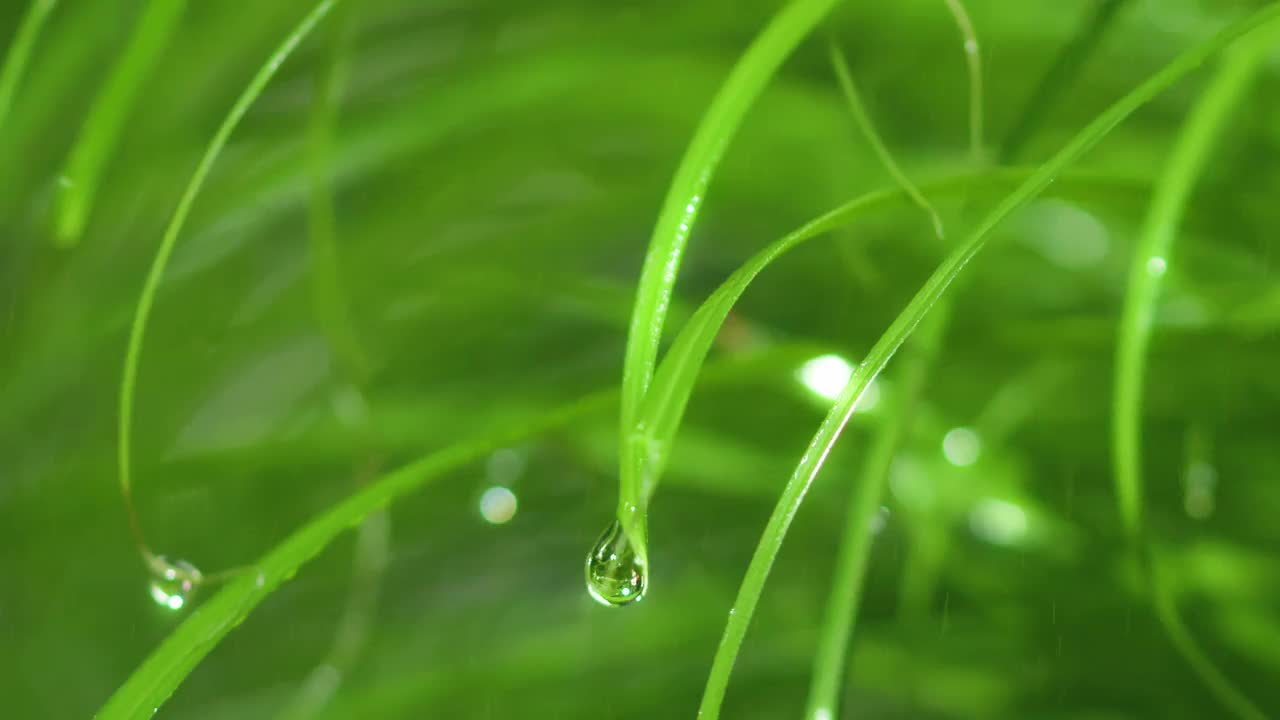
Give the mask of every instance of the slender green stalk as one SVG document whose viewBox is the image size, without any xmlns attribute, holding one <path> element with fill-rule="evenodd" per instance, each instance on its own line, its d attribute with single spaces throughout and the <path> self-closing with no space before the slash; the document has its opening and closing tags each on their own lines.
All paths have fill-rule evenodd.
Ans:
<svg viewBox="0 0 1280 720">
<path fill-rule="evenodd" d="M 1169 264 L 1174 239 L 1179 229 L 1191 192 L 1228 117 L 1248 87 L 1262 57 L 1271 44 L 1269 35 L 1261 35 L 1228 54 L 1216 75 L 1191 112 L 1153 192 L 1153 198 L 1135 248 L 1129 272 L 1125 300 L 1118 331 L 1114 383 L 1112 436 L 1113 463 L 1119 509 L 1125 533 L 1136 540 L 1142 530 L 1141 409 L 1146 356 L 1158 293 Z"/>
<path fill-rule="evenodd" d="M 152 554 L 146 542 L 132 497 L 131 464 L 131 434 L 138 369 L 146 326 L 159 284 L 178 237 L 193 204 L 209 172 L 232 132 L 282 64 L 300 43 L 329 12 L 338 0 L 321 0 L 290 33 L 259 70 L 234 104 L 209 144 L 184 192 L 166 229 L 145 281 L 132 322 L 125 358 L 119 398 L 118 465 L 120 487 L 136 543 L 145 560 L 149 560 Z"/>
<path fill-rule="evenodd" d="M 943 239 L 945 234 L 942 221 L 937 211 L 903 171 L 887 148 L 865 108 L 848 67 L 845 57 L 837 45 L 830 43 L 828 48 L 831 62 L 841 88 L 858 130 L 871 146 L 877 158 L 895 181 L 918 207 L 927 214 L 932 224 L 935 234 L 939 239 Z"/>
<path fill-rule="evenodd" d="M 57 0 L 32 0 L 13 38 L 0 72 L 0 129 L 3 129 L 20 81 L 31 53 L 45 23 L 57 3 Z"/>
<path fill-rule="evenodd" d="M 1265 718 L 1265 714 L 1216 667 L 1179 618 L 1171 586 L 1149 546 L 1142 515 L 1141 412 L 1146 357 L 1157 298 L 1192 189 L 1230 115 L 1248 89 L 1266 51 L 1274 45 L 1275 33 L 1260 33 L 1229 52 L 1215 76 L 1190 113 L 1153 192 L 1152 202 L 1135 248 L 1117 340 L 1112 417 L 1113 464 L 1118 506 L 1124 530 L 1133 548 L 1147 546 L 1151 600 L 1161 624 L 1176 650 L 1224 707 L 1243 719 Z"/>
<path fill-rule="evenodd" d="M 699 710 L 700 718 L 718 718 L 732 669 L 764 585 L 790 525 L 808 489 L 852 413 L 861 394 L 971 259 L 981 250 L 994 227 L 1045 189 L 1065 167 L 1077 160 L 1121 122 L 1164 90 L 1246 33 L 1280 18 L 1280 5 L 1270 5 L 1186 51 L 1101 114 L 994 209 L 932 275 L 855 370 L 807 448 L 782 493 L 748 567 L 715 656 Z"/>
<path fill-rule="evenodd" d="M 1098 0 L 1094 6 L 1094 10 L 1080 29 L 1060 52 L 1033 92 L 1001 147 L 999 159 L 1001 164 L 1009 164 L 1015 161 L 1026 142 L 1048 116 L 1060 97 L 1069 87 L 1082 66 L 1094 50 L 1127 0 Z"/>
<path fill-rule="evenodd" d="M 187 0 L 150 0 L 138 21 L 128 46 L 114 67 L 92 106 L 61 174 L 55 208 L 53 242 L 60 247 L 72 247 L 79 242 L 92 207 L 102 172 L 115 146 L 124 123 L 134 104 L 138 91 L 150 74 L 183 14 Z"/>
<path fill-rule="evenodd" d="M 838 717 L 840 692 L 843 686 L 845 660 L 859 609 L 865 575 L 873 539 L 871 521 L 879 509 L 892 462 L 910 430 L 914 407 L 922 392 L 948 320 L 947 302 L 944 298 L 930 316 L 924 320 L 914 339 L 915 348 L 904 361 L 898 395 L 883 416 L 882 424 L 870 448 L 856 487 L 851 495 L 835 566 L 835 575 L 821 628 L 805 718 L 812 720 L 831 720 Z"/>
<path fill-rule="evenodd" d="M 635 546 L 641 561 L 647 565 L 647 536 L 644 519 L 645 503 L 642 487 L 646 450 L 635 434 L 638 411 L 652 379 L 668 305 L 689 235 L 692 231 L 712 177 L 725 150 L 747 112 L 780 65 L 840 0 L 793 0 L 775 16 L 738 61 L 701 120 L 673 178 L 656 223 L 638 285 L 625 354 L 620 417 L 620 465 L 618 517 Z"/>
<path fill-rule="evenodd" d="M 962 35 L 969 83 L 969 141 L 972 162 L 982 163 L 983 153 L 984 120 L 983 99 L 983 78 L 981 56 L 981 50 L 974 26 L 961 0 L 944 0 Z"/>
</svg>

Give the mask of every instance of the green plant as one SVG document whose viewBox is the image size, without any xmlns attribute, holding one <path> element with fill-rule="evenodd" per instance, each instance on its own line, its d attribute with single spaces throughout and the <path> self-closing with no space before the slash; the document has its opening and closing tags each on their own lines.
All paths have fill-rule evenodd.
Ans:
<svg viewBox="0 0 1280 720">
<path fill-rule="evenodd" d="M 532 7 L 273 0 L 250 7 L 184 3 L 49 3 L 33 0 L 0 11 L 0 383 L 0 555 L 10 580 L 0 585 L 0 694 L 14 717 L 287 717 L 671 717 L 702 704 L 705 717 L 874 717 L 1260 717 L 1276 705 L 1273 529 L 1274 335 L 1280 316 L 1271 269 L 1275 138 L 1267 103 L 1277 76 L 1264 59 L 1277 6 L 1252 14 L 1227 2 L 1065 5 L 919 0 L 874 7 L 851 3 L 593 5 L 561 0 Z M 647 602 L 606 612 L 583 593 L 581 555 L 607 515 L 621 516 L 590 575 Z M 819 24 L 850 53 L 809 40 Z M 642 239 L 661 209 L 640 283 Z M 990 166 L 990 158 L 1043 158 L 1026 167 Z M 1157 249 L 1167 273 L 1138 273 Z M 1223 50 L 1214 76 L 1192 74 Z"/>
</svg>

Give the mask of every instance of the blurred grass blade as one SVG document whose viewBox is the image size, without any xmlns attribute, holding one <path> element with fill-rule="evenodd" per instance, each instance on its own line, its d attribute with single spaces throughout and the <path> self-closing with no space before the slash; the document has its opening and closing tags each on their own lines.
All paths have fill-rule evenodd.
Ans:
<svg viewBox="0 0 1280 720">
<path fill-rule="evenodd" d="M 102 172 L 116 145 L 121 129 L 133 106 L 139 89 L 149 76 L 180 20 L 186 6 L 186 0 L 150 0 L 138 21 L 128 45 L 93 104 L 61 174 L 55 208 L 53 241 L 59 247 L 72 247 L 79 242 L 91 210 Z"/>
<path fill-rule="evenodd" d="M 1227 54 L 1213 80 L 1192 109 L 1153 191 L 1153 198 L 1135 248 L 1129 271 L 1125 300 L 1118 331 L 1114 383 L 1112 441 L 1117 500 L 1124 530 L 1133 538 L 1140 536 L 1142 524 L 1141 436 L 1141 410 L 1145 356 L 1149 344 L 1157 296 L 1170 260 L 1170 254 L 1191 192 L 1228 117 L 1248 87 L 1266 50 L 1273 46 L 1274 33 L 1262 33 Z"/>
<path fill-rule="evenodd" d="M 46 21 L 57 3 L 57 0 L 32 0 L 14 35 L 0 71 L 0 131 L 3 129 L 20 81 L 24 72 L 31 53 Z"/>
<path fill-rule="evenodd" d="M 732 669 L 763 587 L 790 525 L 808 489 L 843 428 L 852 415 L 863 392 L 965 266 L 981 250 L 994 227 L 1045 189 L 1065 167 L 1077 160 L 1131 114 L 1241 36 L 1280 17 L 1280 5 L 1270 5 L 1186 51 L 1102 113 L 1012 193 L 999 203 L 952 254 L 942 263 L 859 364 L 810 443 L 780 497 L 748 567 L 715 656 L 698 714 L 705 720 L 717 719 Z"/>
<path fill-rule="evenodd" d="M 619 520 L 625 524 L 643 560 L 647 560 L 642 491 L 643 453 L 634 434 L 639 407 L 652 379 L 667 310 L 688 237 L 692 231 L 709 184 L 720 159 L 747 112 L 780 65 L 840 0 L 793 0 L 775 16 L 738 61 L 701 120 L 673 178 L 661 208 L 643 266 L 630 325 L 624 363 L 620 419 L 620 477 Z M 640 505 L 640 513 L 628 514 L 625 507 Z"/>
<path fill-rule="evenodd" d="M 324 549 L 334 538 L 400 496 L 449 471 L 479 459 L 493 451 L 610 407 L 617 397 L 612 391 L 594 394 L 519 426 L 481 439 L 458 443 L 382 476 L 290 535 L 247 571 L 233 579 L 181 623 L 113 695 L 95 716 L 100 720 L 149 719 L 194 668 L 233 629 L 245 620 L 257 605 Z"/>
<path fill-rule="evenodd" d="M 829 720 L 839 716 L 839 702 L 845 675 L 845 660 L 859 610 L 868 560 L 874 537 L 871 531 L 871 522 L 878 512 L 893 460 L 910 430 L 914 406 L 921 395 L 948 321 L 948 301 L 944 298 L 924 321 L 914 339 L 914 350 L 904 361 L 897 396 L 888 407 L 867 454 L 865 464 L 851 495 L 840 546 L 835 560 L 835 573 L 819 637 L 807 708 L 804 717 L 808 720 Z"/>
<path fill-rule="evenodd" d="M 309 225 L 312 300 L 314 311 L 338 366 L 354 385 L 362 385 L 370 371 L 370 363 L 354 324 L 341 273 L 341 260 L 337 239 L 337 221 L 334 207 L 333 156 L 332 147 L 337 108 L 345 80 L 351 35 L 346 17 L 354 6 L 343 6 L 336 11 L 332 28 L 332 49 L 322 72 L 318 75 L 311 119 L 308 129 Z"/>
<path fill-rule="evenodd" d="M 236 101 L 209 144 L 183 194 L 166 229 L 145 281 L 132 322 L 125 358 L 119 398 L 118 470 L 121 489 L 136 540 L 145 553 L 147 548 L 132 500 L 131 461 L 131 442 L 133 407 L 139 362 L 147 323 L 157 289 L 177 239 L 194 202 L 209 172 L 232 132 L 282 64 L 319 21 L 327 15 L 337 0 L 321 0 L 288 35 L 262 66 Z"/>
<path fill-rule="evenodd" d="M 1118 332 L 1115 369 L 1112 429 L 1113 467 L 1118 508 L 1126 534 L 1132 543 L 1146 543 L 1142 513 L 1141 414 L 1146 354 L 1149 347 L 1156 302 L 1192 189 L 1229 117 L 1247 91 L 1267 51 L 1275 46 L 1276 32 L 1258 33 L 1226 54 L 1220 68 L 1191 111 L 1153 191 L 1152 201 L 1131 261 L 1125 302 Z M 1267 716 L 1217 668 L 1180 619 L 1166 574 L 1150 549 L 1149 580 L 1156 615 L 1175 648 L 1222 705 L 1238 717 L 1253 720 Z"/>
<path fill-rule="evenodd" d="M 1000 148 L 999 159 L 1000 164 L 1009 164 L 1015 161 L 1026 142 L 1050 113 L 1063 93 L 1067 90 L 1112 23 L 1118 12 L 1128 0 L 1096 0 L 1093 12 L 1058 55 L 1035 89 Z"/>
<path fill-rule="evenodd" d="M 870 145 L 878 159 L 899 186 L 904 190 L 914 203 L 927 214 L 931 222 L 936 236 L 941 240 L 945 235 L 942 221 L 936 210 L 903 171 L 891 154 L 875 127 L 866 110 L 848 67 L 844 54 L 835 43 L 830 43 L 828 49 L 831 62 L 841 89 L 857 127 Z"/>
</svg>

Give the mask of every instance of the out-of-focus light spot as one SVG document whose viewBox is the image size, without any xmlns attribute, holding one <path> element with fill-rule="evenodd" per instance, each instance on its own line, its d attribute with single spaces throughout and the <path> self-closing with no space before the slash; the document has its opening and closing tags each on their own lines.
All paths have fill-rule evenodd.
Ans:
<svg viewBox="0 0 1280 720">
<path fill-rule="evenodd" d="M 830 708 L 822 707 L 815 710 L 812 720 L 832 720 L 833 717 Z"/>
<path fill-rule="evenodd" d="M 1080 207 L 1060 200 L 1049 199 L 1036 202 L 1028 211 L 1031 230 L 1027 235 L 1028 241 L 1047 259 L 1057 265 L 1071 270 L 1081 270 L 1097 265 L 1105 258 L 1109 248 L 1109 235 L 1105 226 L 1092 214 Z"/>
<path fill-rule="evenodd" d="M 1026 536 L 1028 528 L 1028 518 L 1022 508 L 1008 501 L 992 498 L 986 498 L 976 503 L 969 515 L 969 524 L 972 531 L 976 536 L 991 543 L 1004 546 L 1016 545 Z"/>
<path fill-rule="evenodd" d="M 1217 473 L 1213 466 L 1204 462 L 1195 462 L 1189 466 L 1185 480 L 1184 508 L 1188 515 L 1194 519 L 1201 520 L 1208 518 L 1215 510 L 1215 491 L 1217 480 Z"/>
<path fill-rule="evenodd" d="M 1164 257 L 1154 256 L 1147 260 L 1146 267 L 1148 274 L 1154 277 L 1159 277 L 1165 274 L 1167 267 L 1167 262 Z"/>
<path fill-rule="evenodd" d="M 890 489 L 896 499 L 904 505 L 917 510 L 923 510 L 932 506 L 935 499 L 935 489 L 931 484 L 926 470 L 919 461 L 909 456 L 903 456 L 894 460 L 890 469 L 889 481 Z"/>
<path fill-rule="evenodd" d="M 886 528 L 890 514 L 889 508 L 885 506 L 881 506 L 875 514 L 871 516 L 869 524 L 869 530 L 872 535 L 878 535 Z"/>
<path fill-rule="evenodd" d="M 980 455 L 981 444 L 978 434 L 970 428 L 958 427 L 952 429 L 944 436 L 942 446 L 944 456 L 951 464 L 962 467 L 974 464 Z"/>
<path fill-rule="evenodd" d="M 479 506 L 482 517 L 488 522 L 495 525 L 508 523 L 517 512 L 517 499 L 515 495 L 510 489 L 500 486 L 494 486 L 486 490 L 481 496 Z"/>
<path fill-rule="evenodd" d="M 846 360 L 838 355 L 828 354 L 813 358 L 803 364 L 797 374 L 801 382 L 811 391 L 824 399 L 835 400 L 848 382 L 853 372 L 853 366 Z"/>
<path fill-rule="evenodd" d="M 857 404 L 857 412 L 870 412 L 880 403 L 881 397 L 881 390 L 878 380 L 873 380 L 865 389 Z"/>
<path fill-rule="evenodd" d="M 490 484 L 501 486 L 510 486 L 523 474 L 526 464 L 526 455 L 521 449 L 505 448 L 493 452 L 486 461 L 486 477 Z"/>
<path fill-rule="evenodd" d="M 334 391 L 331 400 L 335 416 L 347 428 L 357 427 L 366 424 L 369 418 L 369 407 L 362 393 L 354 385 L 346 384 Z"/>
</svg>

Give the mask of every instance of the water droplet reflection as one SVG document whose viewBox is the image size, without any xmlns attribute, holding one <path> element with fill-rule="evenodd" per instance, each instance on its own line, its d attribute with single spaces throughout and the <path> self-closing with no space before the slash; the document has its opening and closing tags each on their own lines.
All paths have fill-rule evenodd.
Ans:
<svg viewBox="0 0 1280 720">
<path fill-rule="evenodd" d="M 482 517 L 488 522 L 495 525 L 504 524 L 510 521 L 516 513 L 518 504 L 516 495 L 508 488 L 501 486 L 495 486 L 487 489 L 480 498 L 479 507 Z"/>
<path fill-rule="evenodd" d="M 619 607 L 641 600 L 647 588 L 647 578 L 643 563 L 637 554 L 630 538 L 624 531 L 620 523 L 615 520 L 605 531 L 592 549 L 586 560 L 586 585 L 591 597 L 600 603 L 610 607 Z"/>
<path fill-rule="evenodd" d="M 203 581 L 203 577 L 199 570 L 189 563 L 181 560 L 172 563 L 163 556 L 150 557 L 151 577 L 148 590 L 151 597 L 160 606 L 173 611 L 180 610 L 189 603 L 193 595 Z"/>
</svg>

